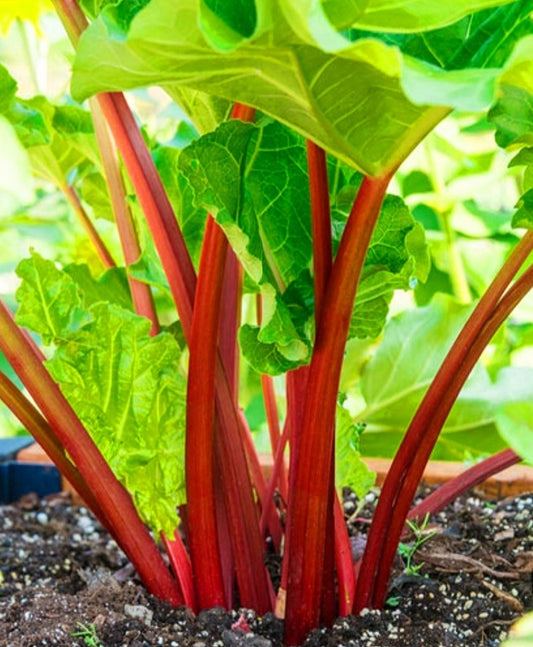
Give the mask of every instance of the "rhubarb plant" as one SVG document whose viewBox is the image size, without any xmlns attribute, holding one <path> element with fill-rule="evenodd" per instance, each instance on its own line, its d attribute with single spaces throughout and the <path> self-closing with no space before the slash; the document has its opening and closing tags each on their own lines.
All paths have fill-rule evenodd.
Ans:
<svg viewBox="0 0 533 647">
<path fill-rule="evenodd" d="M 532 287 L 533 35 L 532 0 L 398 3 L 380 0 L 362 3 L 333 0 L 145 0 L 139 1 L 53 0 L 74 49 L 71 99 L 23 98 L 9 69 L 0 66 L 0 124 L 23 166 L 67 201 L 95 251 L 90 266 L 81 259 L 44 258 L 38 246 L 18 264 L 17 314 L 3 301 L 0 310 L 0 348 L 34 402 L 27 398 L 7 371 L 0 374 L 0 397 L 50 454 L 132 561 L 149 590 L 164 599 L 193 609 L 240 604 L 285 617 L 285 643 L 299 645 L 310 630 L 345 614 L 384 604 L 393 561 L 407 520 L 421 520 L 485 477 L 523 458 L 530 460 L 531 370 L 511 365 L 510 334 L 528 340 L 528 328 L 508 320 Z M 361 498 L 374 482 L 362 456 L 393 456 L 361 562 L 353 565 L 338 489 L 349 485 Z M 498 147 L 515 151 L 510 163 L 516 207 L 486 208 L 473 195 L 457 197 L 457 178 L 486 174 L 499 158 Z M 168 139 L 159 138 L 140 126 L 123 92 L 160 85 L 185 117 Z M 412 509 L 412 501 L 426 464 L 430 457 L 484 459 Z M 249 381 L 260 387 L 273 457 L 272 474 L 265 479 L 242 402 Z M 460 151 L 437 127 L 447 119 L 490 140 L 488 152 Z M 498 267 L 477 271 L 470 241 L 476 236 L 505 247 Z M 281 585 L 276 591 L 263 561 L 266 549 L 282 555 Z M 413 291 L 416 305 L 392 317 L 390 310 L 395 295 Z M 478 362 L 498 334 L 503 339 L 489 361 Z M 171 573 L 158 551 L 159 540 L 168 554 Z M 18 178 L 18 197 L 30 202 Z"/>
</svg>

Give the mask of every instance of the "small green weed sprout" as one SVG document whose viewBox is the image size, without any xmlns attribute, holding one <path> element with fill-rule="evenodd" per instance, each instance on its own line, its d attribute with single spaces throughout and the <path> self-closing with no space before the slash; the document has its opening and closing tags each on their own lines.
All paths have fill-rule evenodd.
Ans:
<svg viewBox="0 0 533 647">
<path fill-rule="evenodd" d="M 418 575 L 423 563 L 415 565 L 412 561 L 417 550 L 432 537 L 436 534 L 437 531 L 427 530 L 427 525 L 430 517 L 428 513 L 420 525 L 410 520 L 406 522 L 414 536 L 414 541 L 408 543 L 400 542 L 398 549 L 398 553 L 405 561 L 405 566 L 404 573 L 408 575 Z"/>
<path fill-rule="evenodd" d="M 91 623 L 86 625 L 80 622 L 78 622 L 79 631 L 75 632 L 70 635 L 73 637 L 79 637 L 83 638 L 84 644 L 88 647 L 105 647 L 98 637 L 95 625 Z"/>
</svg>

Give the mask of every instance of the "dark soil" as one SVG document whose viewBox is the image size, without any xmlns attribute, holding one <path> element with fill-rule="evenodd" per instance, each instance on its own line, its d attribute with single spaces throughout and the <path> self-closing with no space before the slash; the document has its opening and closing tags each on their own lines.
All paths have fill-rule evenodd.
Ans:
<svg viewBox="0 0 533 647">
<path fill-rule="evenodd" d="M 60 496 L 43 502 L 28 496 L 16 505 L 0 507 L 0 645 L 8 647 L 58 646 L 63 647 L 142 647 L 152 645 L 188 647 L 277 647 L 282 645 L 282 622 L 269 613 L 261 618 L 246 609 L 229 613 L 219 609 L 202 612 L 196 617 L 186 609 L 172 609 L 145 593 L 122 553 L 85 508 L 75 506 Z M 399 560 L 385 611 L 365 611 L 358 617 L 339 618 L 332 629 L 312 632 L 304 647 L 365 647 L 424 646 L 433 647 L 498 646 L 514 619 L 533 606 L 533 494 L 495 502 L 467 496 L 429 522 L 425 531 L 435 533 L 415 552 L 412 565 L 418 574 L 405 574 L 405 562 Z M 364 541 L 365 522 L 348 522 L 355 553 Z M 355 498 L 349 494 L 344 502 L 347 519 L 355 512 Z M 361 516 L 370 514 L 374 497 L 371 493 Z"/>
</svg>

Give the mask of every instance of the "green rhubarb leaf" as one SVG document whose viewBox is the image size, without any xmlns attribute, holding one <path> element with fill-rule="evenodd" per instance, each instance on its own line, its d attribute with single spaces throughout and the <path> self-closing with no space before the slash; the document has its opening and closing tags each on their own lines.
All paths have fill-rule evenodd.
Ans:
<svg viewBox="0 0 533 647">
<path fill-rule="evenodd" d="M 440 3 L 428 1 L 411 0 L 399 3 L 394 0 L 322 0 L 321 5 L 333 24 L 339 29 L 345 29 L 351 26 L 356 26 L 363 29 L 372 29 L 380 31 L 424 31 L 457 21 L 473 12 L 484 8 L 510 4 L 508 0 L 494 0 L 487 2 L 472 2 L 472 0 L 450 0 Z"/>
<path fill-rule="evenodd" d="M 178 522 L 175 506 L 185 503 L 184 461 L 185 379 L 176 371 L 181 352 L 171 334 L 164 333 L 150 338 L 150 322 L 120 307 L 104 303 L 96 303 L 87 310 L 90 320 L 60 343 L 52 359 L 46 362 L 48 369 L 117 476 L 132 495 L 142 519 L 155 531 L 163 531 L 171 537 Z"/>
<path fill-rule="evenodd" d="M 104 302 L 113 303 L 129 310 L 133 310 L 133 306 L 125 269 L 123 268 L 113 268 L 106 271 L 96 279 L 92 275 L 87 264 L 76 264 L 65 265 L 63 272 L 74 280 L 82 295 L 84 307 L 87 308 L 95 303 Z"/>
<path fill-rule="evenodd" d="M 514 76 L 514 68 L 519 62 L 518 48 L 532 31 L 530 16 L 533 6 L 532 0 L 524 0 L 500 7 L 486 9 L 467 16 L 445 27 L 428 31 L 422 30 L 417 33 L 385 33 L 377 34 L 359 30 L 350 32 L 351 39 L 364 38 L 370 36 L 378 37 L 387 45 L 399 47 L 404 55 L 404 71 L 402 83 L 405 92 L 414 103 L 424 105 L 431 96 L 431 105 L 442 104 L 465 110 L 483 110 L 493 102 L 497 81 L 504 76 Z"/>
<path fill-rule="evenodd" d="M 513 158 L 509 164 L 510 167 L 515 166 L 525 166 L 525 168 L 522 182 L 524 191 L 527 191 L 533 189 L 533 147 L 523 149 Z"/>
<path fill-rule="evenodd" d="M 200 21 L 202 27 L 212 46 L 223 51 L 234 47 L 253 35 L 256 29 L 257 18 L 255 0 L 202 0 L 199 7 Z"/>
<path fill-rule="evenodd" d="M 184 86 L 173 85 L 171 93 L 174 100 L 182 109 L 194 125 L 199 134 L 204 134 L 213 130 L 222 122 L 229 118 L 232 107 L 232 102 L 226 99 Z"/>
<path fill-rule="evenodd" d="M 390 304 L 394 291 L 398 289 L 409 290 L 419 281 L 425 282 L 429 272 L 430 261 L 423 228 L 414 219 L 402 199 L 397 196 L 386 195 L 369 247 L 356 297 L 355 306 L 350 325 L 349 336 L 358 338 L 377 337 L 381 332 L 386 321 Z M 343 229 L 342 224 L 346 220 L 353 197 L 352 192 L 355 188 L 352 184 L 344 185 L 336 203 L 334 214 L 334 226 L 335 238 L 340 237 Z M 358 177 L 351 178 L 358 186 Z"/>
<path fill-rule="evenodd" d="M 383 34 L 379 36 L 387 43 L 396 45 L 412 58 L 428 63 L 443 70 L 460 70 L 467 67 L 478 68 L 501 68 L 512 54 L 515 44 L 519 38 L 531 33 L 529 15 L 532 9 L 531 0 L 519 0 L 497 8 L 490 8 L 467 15 L 452 24 L 429 31 L 423 29 L 411 34 Z"/>
<path fill-rule="evenodd" d="M 489 119 L 496 127 L 496 141 L 498 145 L 505 148 L 512 144 L 533 145 L 533 94 L 522 88 L 508 85 L 502 87 L 500 97 L 489 113 Z"/>
<path fill-rule="evenodd" d="M 296 297 L 298 290 L 294 287 L 300 280 L 305 291 L 303 275 L 308 269 L 311 258 L 309 199 L 307 184 L 307 168 L 305 148 L 300 138 L 278 123 L 267 123 L 260 127 L 234 120 L 223 124 L 214 133 L 208 133 L 185 149 L 179 157 L 179 168 L 194 191 L 196 205 L 213 214 L 253 282 L 257 284 L 262 295 L 263 311 L 261 327 L 249 327 L 240 337 L 243 352 L 253 367 L 268 374 L 276 374 L 307 362 L 310 354 L 310 330 L 301 315 L 312 318 L 312 309 L 304 305 L 305 297 Z M 285 296 L 287 289 L 292 283 L 293 289 Z"/>
<path fill-rule="evenodd" d="M 115 303 L 108 303 L 105 299 L 129 304 L 122 271 L 110 270 L 97 281 L 91 278 L 85 266 L 72 265 L 61 271 L 52 263 L 33 253 L 31 258 L 21 262 L 17 271 L 23 280 L 16 296 L 20 303 L 16 321 L 42 336 L 45 343 L 54 342 L 55 353 L 46 366 L 119 479 L 132 495 L 143 520 L 156 532 L 162 530 L 170 537 L 177 525 L 176 506 L 184 502 L 184 450 L 185 382 L 178 369 L 181 352 L 174 336 L 168 332 L 150 337 L 150 322 Z"/>
<path fill-rule="evenodd" d="M 350 323 L 348 338 L 356 338 L 361 339 L 377 337 L 382 331 L 387 319 L 390 304 L 395 289 L 405 288 L 405 280 L 401 277 L 385 271 L 379 271 L 361 279 L 358 289 L 354 309 Z"/>
<path fill-rule="evenodd" d="M 364 368 L 360 388 L 366 405 L 357 413 L 356 420 L 367 425 L 361 441 L 363 455 L 393 456 L 416 409 L 458 332 L 466 320 L 471 308 L 459 305 L 446 295 L 436 295 L 430 305 L 403 313 L 391 319 L 385 329 L 383 340 L 374 356 Z M 479 456 L 498 451 L 504 447 L 496 426 L 496 404 L 516 398 L 510 387 L 510 380 L 503 373 L 493 383 L 484 368 L 478 364 L 467 381 L 447 420 L 434 452 L 433 457 L 448 460 L 463 460 L 468 456 Z M 533 381 L 522 383 L 520 397 L 524 400 L 526 392 L 533 398 Z"/>
<path fill-rule="evenodd" d="M 510 163 L 509 166 L 526 166 L 524 177 L 524 186 L 526 190 L 516 206 L 517 210 L 514 215 L 511 223 L 513 227 L 532 229 L 533 221 L 533 150 L 532 146 L 533 142 L 533 83 L 529 90 L 512 85 L 506 85 L 502 86 L 500 98 L 489 112 L 488 118 L 496 127 L 496 141 L 500 147 L 523 147 Z M 526 61 L 526 66 L 521 68 L 524 75 L 533 73 L 533 66 L 530 61 Z M 533 54 L 533 38 L 531 44 L 531 51 Z"/>
<path fill-rule="evenodd" d="M 248 363 L 258 372 L 269 375 L 276 375 L 285 373 L 294 368 L 295 364 L 278 350 L 278 344 L 262 342 L 259 338 L 260 327 L 244 324 L 239 331 L 239 343 Z"/>
<path fill-rule="evenodd" d="M 352 489 L 361 500 L 375 484 L 376 474 L 368 469 L 360 454 L 360 436 L 364 429 L 364 425 L 354 423 L 348 411 L 338 404 L 336 412 L 336 431 L 335 442 L 336 482 L 337 488 L 347 487 Z"/>
<path fill-rule="evenodd" d="M 158 147 L 153 153 L 154 160 L 178 221 L 189 252 L 196 267 L 198 266 L 203 239 L 207 214 L 206 209 L 196 205 L 194 201 L 194 191 L 184 175 L 178 171 L 178 160 L 181 153 L 181 149 L 168 147 Z"/>
<path fill-rule="evenodd" d="M 134 16 L 148 4 L 151 0 L 81 0 L 80 3 L 86 13 L 93 18 L 97 16 L 104 8 L 109 7 L 111 8 L 119 24 L 125 28 L 129 26 Z"/>
<path fill-rule="evenodd" d="M 15 96 L 17 86 L 4 67 L 0 65 L 0 112 L 13 126 L 21 143 L 27 150 L 34 173 L 60 187 L 65 186 L 70 172 L 81 165 L 99 165 L 99 155 L 90 113 L 76 106 L 53 106 L 44 96 L 38 96 L 28 99 L 20 99 Z"/>
<path fill-rule="evenodd" d="M 482 18 L 464 18 L 454 33 L 454 47 L 448 45 L 446 65 L 425 60 L 435 41 L 444 48 L 445 38 L 441 33 L 428 42 L 422 59 L 419 47 L 413 56 L 402 52 L 403 43 L 385 43 L 379 33 L 354 34 L 336 31 L 318 0 L 296 1 L 255 0 L 256 18 L 251 11 L 243 12 L 241 2 L 221 3 L 202 0 L 152 0 L 132 21 L 128 31 L 118 23 L 109 9 L 102 12 L 81 37 L 74 67 L 73 92 L 79 100 L 97 92 L 160 84 L 179 101 L 183 87 L 256 107 L 318 143 L 337 157 L 373 176 L 396 166 L 437 122 L 453 107 L 478 109 L 492 102 L 500 74 L 517 75 L 518 59 L 509 67 L 524 34 L 532 32 L 529 17 L 531 0 L 505 3 L 481 0 L 473 6 L 462 2 L 456 11 L 449 3 L 438 9 L 422 2 L 408 8 L 409 19 L 402 28 L 403 4 L 386 5 L 390 30 L 442 27 L 473 9 L 484 10 Z M 340 15 L 347 7 L 332 1 L 327 11 Z M 359 3 L 358 9 L 365 15 L 365 7 Z M 369 27 L 361 16 L 360 26 Z"/>
<path fill-rule="evenodd" d="M 106 181 L 101 173 L 94 171 L 84 176 L 80 183 L 80 196 L 91 208 L 95 217 L 105 219 L 114 222 L 114 216 Z"/>
<path fill-rule="evenodd" d="M 399 141 L 392 143 L 384 138 L 376 143 L 375 133 L 384 130 L 393 141 L 406 130 L 404 124 L 417 122 L 424 111 L 411 105 L 401 94 L 398 78 L 400 71 L 398 54 L 379 43 L 353 45 L 353 59 L 326 54 L 306 43 L 294 42 L 285 22 L 277 15 L 271 30 L 223 55 L 210 46 L 197 22 L 198 2 L 191 0 L 177 4 L 166 0 L 153 0 L 133 21 L 128 35 L 118 34 L 110 16 L 102 13 L 82 37 L 75 67 L 72 92 L 79 98 L 100 90 L 120 89 L 153 83 L 162 84 L 172 95 L 172 88 L 183 86 L 253 105 L 287 123 L 351 163 L 363 157 L 354 148 L 363 149 L 363 141 L 374 141 L 371 149 L 365 144 L 374 159 L 364 166 L 377 170 Z M 383 124 L 370 124 L 362 101 L 371 92 L 375 99 L 376 115 L 385 115 Z M 398 98 L 396 118 L 383 109 L 384 103 Z M 223 63 L 215 75 L 206 70 L 218 62 Z M 98 75 L 94 75 L 96 50 L 100 53 Z M 165 41 L 155 46 L 152 36 L 159 33 Z M 379 62 L 380 68 L 376 70 L 369 61 Z M 171 24 L 180 25 L 180 29 L 168 29 Z M 357 76 L 357 85 L 348 80 Z M 274 13 L 274 2 L 269 9 Z"/>
<path fill-rule="evenodd" d="M 261 327 L 249 327 L 241 336 L 241 346 L 247 359 L 256 370 L 275 375 L 288 369 L 287 360 L 294 362 L 292 368 L 307 361 L 312 334 L 313 309 L 312 282 L 308 272 L 312 259 L 306 153 L 302 140 L 279 123 L 267 123 L 259 127 L 230 121 L 190 145 L 179 157 L 179 168 L 194 190 L 197 205 L 214 214 L 251 278 L 257 283 L 263 298 L 263 317 Z M 387 196 L 368 251 L 349 336 L 376 337 L 385 325 L 389 303 L 395 289 L 409 289 L 416 280 L 425 280 L 429 267 L 428 253 L 423 230 L 413 219 L 403 201 L 397 196 Z M 329 170 L 334 196 L 334 248 L 337 246 L 362 176 L 346 166 L 329 160 Z"/>
<path fill-rule="evenodd" d="M 33 251 L 30 258 L 21 261 L 16 270 L 17 275 L 21 278 L 22 282 L 15 295 L 20 305 L 16 315 L 17 323 L 37 333 L 42 337 L 44 344 L 57 343 L 59 339 L 66 336 L 69 330 L 76 326 L 82 314 L 81 306 L 82 301 L 79 289 L 74 280 L 59 270 L 52 261 L 44 259 L 37 253 Z"/>
<path fill-rule="evenodd" d="M 16 94 L 17 88 L 17 84 L 3 65 L 0 65 L 0 113 L 3 114 L 9 110 Z"/>
</svg>

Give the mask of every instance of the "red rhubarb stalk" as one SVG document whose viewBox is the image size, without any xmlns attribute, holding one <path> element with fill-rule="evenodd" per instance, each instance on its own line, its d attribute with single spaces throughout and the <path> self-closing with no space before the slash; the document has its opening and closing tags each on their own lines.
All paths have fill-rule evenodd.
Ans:
<svg viewBox="0 0 533 647">
<path fill-rule="evenodd" d="M 474 465 L 459 475 L 440 486 L 410 510 L 407 516 L 408 519 L 421 521 L 429 514 L 433 515 L 440 511 L 463 494 L 494 475 L 521 461 L 521 457 L 511 449 L 506 449 Z"/>
<path fill-rule="evenodd" d="M 239 357 L 237 335 L 241 320 L 241 303 L 243 284 L 243 270 L 233 250 L 227 248 L 222 299 L 222 313 L 219 334 L 219 347 L 221 358 L 224 364 L 230 387 L 233 394 L 235 405 L 238 406 L 239 384 Z"/>
<path fill-rule="evenodd" d="M 479 462 L 435 490 L 409 511 L 408 519 L 422 519 L 428 514 L 434 514 L 463 494 L 485 480 L 522 460 L 520 456 L 511 449 L 506 449 Z M 505 294 L 502 298 L 465 359 L 472 362 L 468 359 L 472 353 L 474 357 L 479 356 L 500 325 L 507 317 L 519 301 L 531 289 L 533 269 L 529 268 L 520 278 Z"/>
<path fill-rule="evenodd" d="M 272 452 L 275 456 L 278 452 L 278 448 L 281 436 L 277 406 L 274 385 L 272 377 L 268 375 L 261 375 L 261 381 L 263 400 L 266 416 Z M 286 499 L 288 495 L 288 486 L 287 473 L 284 461 L 281 461 L 275 474 L 275 483 L 279 482 L 279 489 L 282 496 Z M 257 322 L 261 326 L 262 318 L 262 297 L 257 295 L 256 303 L 257 311 Z"/>
<path fill-rule="evenodd" d="M 325 151 L 320 147 L 308 140 L 307 147 L 311 209 L 313 253 L 315 311 L 315 318 L 317 327 L 320 317 L 327 284 L 330 277 L 332 266 L 332 240 L 327 161 Z M 329 492 L 330 502 L 328 506 L 326 526 L 325 562 L 324 566 L 321 611 L 321 622 L 327 625 L 332 624 L 337 614 L 335 594 L 335 584 L 334 579 L 335 563 L 340 560 L 335 558 L 335 549 L 343 538 L 348 542 L 348 536 L 346 531 L 341 535 L 336 536 L 336 526 L 334 518 L 333 504 L 336 497 L 335 488 L 335 461 L 333 447 L 329 476 Z M 332 438 L 334 448 L 334 428 Z"/>
<path fill-rule="evenodd" d="M 344 616 L 351 614 L 353 606 L 356 584 L 355 572 L 350 542 L 342 505 L 338 497 L 335 495 L 334 510 L 335 536 L 335 565 L 337 576 L 339 615 Z"/>
<path fill-rule="evenodd" d="M 190 341 L 196 282 L 195 272 L 181 232 L 152 159 L 123 95 L 119 93 L 103 93 L 96 97 L 112 133 L 145 215 L 173 296 L 186 337 Z M 240 430 L 239 419 L 222 361 L 217 356 L 216 367 L 216 409 L 221 431 L 215 438 L 221 459 L 220 465 L 226 472 L 222 486 L 227 494 L 226 500 L 233 550 L 240 558 L 236 565 L 242 603 L 257 608 L 259 612 L 268 610 L 271 602 L 268 579 L 263 564 L 262 546 L 256 509 L 251 488 Z M 74 45 L 87 24 L 85 16 L 74 0 L 54 0 L 55 6 Z"/>
<path fill-rule="evenodd" d="M 272 451 L 273 455 L 277 454 L 279 444 L 281 441 L 281 435 L 279 423 L 279 419 L 273 380 L 271 376 L 266 375 L 262 375 L 261 378 L 262 391 Z M 288 487 L 287 474 L 284 461 L 281 461 L 275 482 L 282 497 L 287 498 L 288 494 Z"/>
<path fill-rule="evenodd" d="M 263 471 L 244 412 L 240 412 L 241 433 L 245 448 L 248 466 L 253 487 L 255 490 L 261 510 L 266 510 L 267 527 L 270 534 L 271 538 L 276 550 L 279 550 L 281 546 L 283 533 L 280 520 L 275 507 L 272 495 L 269 496 L 269 489 Z M 260 536 L 264 536 L 263 528 Z"/>
<path fill-rule="evenodd" d="M 82 205 L 77 193 L 71 185 L 64 185 L 59 187 L 62 192 L 70 204 L 93 246 L 103 266 L 107 269 L 115 267 L 115 263 L 109 251 L 106 246 Z"/>
<path fill-rule="evenodd" d="M 152 158 L 132 113 L 122 93 L 99 93 L 96 98 L 113 136 L 144 213 L 162 263 L 186 336 L 190 330 L 196 282 L 195 271 L 175 216 Z M 54 5 L 71 41 L 75 46 L 88 23 L 76 0 L 53 0 Z"/>
<path fill-rule="evenodd" d="M 152 294 L 150 288 L 147 284 L 133 278 L 130 274 L 129 267 L 138 261 L 141 255 L 141 250 L 131 212 L 127 202 L 126 192 L 115 147 L 109 134 L 108 128 L 95 99 L 91 98 L 89 102 L 97 139 L 110 196 L 112 208 L 116 223 L 123 252 L 130 289 L 136 313 L 149 319 L 152 325 L 150 332 L 151 336 L 157 334 L 160 330 Z"/>
<path fill-rule="evenodd" d="M 186 464 L 187 507 L 189 530 L 188 540 L 200 609 L 226 605 L 218 544 L 216 523 L 214 468 L 215 379 L 219 320 L 227 241 L 214 219 L 209 215 L 207 222 L 202 250 L 189 347 L 190 355 L 187 395 Z"/>
<path fill-rule="evenodd" d="M 325 554 L 327 508 L 329 499 L 330 474 L 333 451 L 333 438 L 337 397 L 343 354 L 358 283 L 368 247 L 391 174 L 376 178 L 364 178 L 348 220 L 331 273 L 322 307 L 310 370 L 297 459 L 294 465 L 295 472 L 294 485 L 290 493 L 287 535 L 289 536 L 286 629 L 285 639 L 288 645 L 300 644 L 308 633 L 319 624 L 322 580 Z"/>
<path fill-rule="evenodd" d="M 97 95 L 98 103 L 108 123 L 127 170 L 144 213 L 165 272 L 186 336 L 191 328 L 196 278 L 193 265 L 180 229 L 150 154 L 123 95 L 119 93 L 107 93 Z"/>
<path fill-rule="evenodd" d="M 193 612 L 197 611 L 196 595 L 194 587 L 192 565 L 178 530 L 175 531 L 174 539 L 167 538 L 164 533 L 161 533 L 161 538 L 170 562 L 171 567 L 180 586 L 185 605 L 190 608 Z"/>
<path fill-rule="evenodd" d="M 325 151 L 320 147 L 308 140 L 307 146 L 312 223 L 313 257 L 315 310 L 315 316 L 318 323 L 326 290 L 332 267 L 332 238 L 329 193 L 327 171 L 327 163 Z"/>
<path fill-rule="evenodd" d="M 274 495 L 279 479 L 281 469 L 281 465 L 285 467 L 285 451 L 290 435 L 290 428 L 288 422 L 286 421 L 280 440 L 273 458 L 273 464 L 267 489 L 266 496 L 267 500 L 273 500 Z M 262 537 L 265 534 L 268 522 L 268 511 L 263 508 L 260 523 Z M 282 496 L 283 503 L 286 503 L 286 498 Z"/>
</svg>

